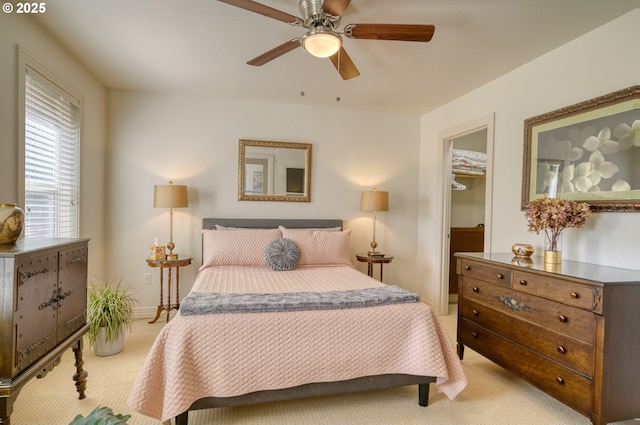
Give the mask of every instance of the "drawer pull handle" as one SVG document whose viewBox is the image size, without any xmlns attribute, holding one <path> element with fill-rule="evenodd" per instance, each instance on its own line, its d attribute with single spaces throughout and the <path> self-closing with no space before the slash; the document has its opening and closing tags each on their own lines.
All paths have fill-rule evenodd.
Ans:
<svg viewBox="0 0 640 425">
<path fill-rule="evenodd" d="M 504 275 L 500 273 L 498 273 L 496 277 L 498 278 L 496 279 L 504 279 Z"/>
<path fill-rule="evenodd" d="M 524 280 L 521 280 L 519 281 L 520 285 L 525 286 L 529 283 L 527 281 L 523 279 Z"/>
<path fill-rule="evenodd" d="M 23 285 L 26 281 L 32 277 L 36 276 L 40 274 L 45 274 L 49 272 L 48 267 L 44 267 L 36 270 L 30 270 L 26 272 L 19 270 L 19 285 Z"/>
<path fill-rule="evenodd" d="M 567 317 L 563 315 L 559 315 L 558 318 L 560 322 L 566 323 L 568 320 L 568 318 Z"/>
<path fill-rule="evenodd" d="M 467 265 L 463 268 L 467 271 L 470 271 L 471 269 L 471 267 Z"/>
<path fill-rule="evenodd" d="M 564 346 L 558 346 L 557 349 L 558 352 L 564 354 L 565 354 L 567 350 L 566 349 Z"/>
<path fill-rule="evenodd" d="M 479 288 L 478 287 L 474 287 L 472 288 L 473 292 L 479 293 L 477 292 L 479 292 Z"/>
<path fill-rule="evenodd" d="M 572 292 L 570 295 L 570 297 L 574 299 L 578 299 L 579 298 L 579 294 L 575 292 Z"/>
<path fill-rule="evenodd" d="M 478 336 L 477 332 L 471 332 L 471 336 L 474 338 L 478 338 Z"/>
<path fill-rule="evenodd" d="M 472 311 L 473 315 L 477 317 L 479 314 L 480 313 L 476 310 L 474 308 Z"/>
<path fill-rule="evenodd" d="M 86 256 L 84 255 L 79 256 L 81 257 L 77 257 L 71 260 L 69 260 L 65 263 L 68 265 L 70 265 L 79 262 L 86 263 Z"/>
<path fill-rule="evenodd" d="M 565 382 L 563 378 L 559 376 L 557 377 L 556 378 L 556 382 L 561 385 L 564 385 Z"/>
</svg>

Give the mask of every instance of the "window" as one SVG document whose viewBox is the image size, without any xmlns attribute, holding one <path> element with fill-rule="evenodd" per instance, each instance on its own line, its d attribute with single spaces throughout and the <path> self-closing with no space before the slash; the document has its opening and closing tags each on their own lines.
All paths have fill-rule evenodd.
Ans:
<svg viewBox="0 0 640 425">
<path fill-rule="evenodd" d="M 75 238 L 79 235 L 79 174 L 81 106 L 79 100 L 62 87 L 58 81 L 54 82 L 42 68 L 25 56 L 26 61 L 21 69 L 24 75 L 24 160 L 23 164 L 25 219 L 25 237 Z"/>
</svg>

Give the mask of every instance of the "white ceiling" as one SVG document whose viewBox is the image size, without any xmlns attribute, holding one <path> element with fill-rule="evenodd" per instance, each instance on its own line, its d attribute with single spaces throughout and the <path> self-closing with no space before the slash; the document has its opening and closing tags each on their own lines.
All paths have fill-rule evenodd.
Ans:
<svg viewBox="0 0 640 425">
<path fill-rule="evenodd" d="M 434 24 L 436 29 L 433 39 L 427 43 L 344 39 L 344 46 L 361 73 L 357 78 L 343 82 L 329 60 L 315 58 L 299 48 L 261 67 L 248 66 L 246 61 L 288 40 L 304 34 L 303 29 L 214 0 L 57 0 L 47 2 L 47 12 L 39 16 L 42 23 L 89 67 L 107 88 L 205 95 L 224 98 L 414 114 L 423 114 L 528 62 L 638 7 L 638 0 L 354 0 L 344 14 L 340 28 L 349 23 L 393 23 Z M 264 4 L 299 17 L 298 0 L 260 0 Z"/>
</svg>

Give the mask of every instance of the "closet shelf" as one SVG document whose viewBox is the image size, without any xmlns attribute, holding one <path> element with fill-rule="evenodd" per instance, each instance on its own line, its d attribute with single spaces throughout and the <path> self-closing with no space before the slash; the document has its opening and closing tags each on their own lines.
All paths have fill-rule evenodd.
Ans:
<svg viewBox="0 0 640 425">
<path fill-rule="evenodd" d="M 485 179 L 485 175 L 469 174 L 459 173 L 455 173 L 451 175 L 453 179 L 451 190 L 470 190 L 474 188 L 478 183 Z M 463 183 L 457 181 L 457 180 L 467 179 L 470 180 L 470 184 L 468 183 L 463 184 Z"/>
<path fill-rule="evenodd" d="M 455 178 L 477 179 L 485 179 L 486 176 L 484 174 L 482 175 L 469 174 L 459 173 L 455 173 Z"/>
</svg>

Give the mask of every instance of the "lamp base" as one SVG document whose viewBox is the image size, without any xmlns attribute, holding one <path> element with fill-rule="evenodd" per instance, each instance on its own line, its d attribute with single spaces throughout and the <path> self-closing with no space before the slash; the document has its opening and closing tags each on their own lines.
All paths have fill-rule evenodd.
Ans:
<svg viewBox="0 0 640 425">
<path fill-rule="evenodd" d="M 166 260 L 173 261 L 178 260 L 179 255 L 177 254 L 167 254 L 166 256 Z"/>
<path fill-rule="evenodd" d="M 370 244 L 371 249 L 368 252 L 369 255 L 376 254 L 378 254 L 378 252 L 376 249 L 378 244 L 377 243 L 375 240 L 375 223 L 374 226 L 374 235 L 373 239 Z"/>
</svg>

